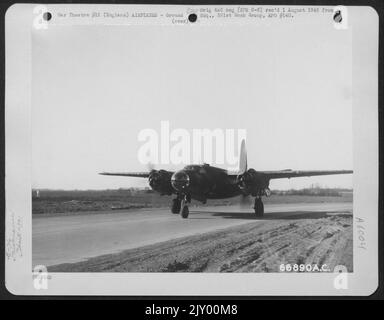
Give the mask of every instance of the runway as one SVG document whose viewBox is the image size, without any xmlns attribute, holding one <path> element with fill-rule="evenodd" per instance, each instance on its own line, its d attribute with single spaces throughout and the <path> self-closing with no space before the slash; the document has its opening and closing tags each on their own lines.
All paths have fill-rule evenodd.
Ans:
<svg viewBox="0 0 384 320">
<path fill-rule="evenodd" d="M 33 229 L 32 250 L 33 266 L 38 265 L 49 266 L 64 263 L 81 261 L 91 257 L 118 252 L 127 249 L 135 248 L 168 240 L 198 234 L 243 224 L 259 222 L 266 223 L 272 219 L 284 219 L 290 217 L 304 215 L 313 212 L 326 212 L 352 210 L 352 203 L 304 203 L 302 204 L 271 204 L 265 206 L 265 215 L 263 219 L 256 218 L 249 207 L 229 206 L 201 207 L 191 207 L 189 219 L 182 219 L 179 215 L 171 214 L 169 208 L 160 208 L 104 212 L 92 214 L 66 215 L 56 216 L 33 216 L 32 225 Z"/>
</svg>

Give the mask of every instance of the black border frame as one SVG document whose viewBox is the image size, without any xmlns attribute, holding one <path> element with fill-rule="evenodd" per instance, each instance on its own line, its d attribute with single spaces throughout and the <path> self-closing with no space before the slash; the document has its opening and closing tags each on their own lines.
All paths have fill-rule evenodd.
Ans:
<svg viewBox="0 0 384 320">
<path fill-rule="evenodd" d="M 331 0 L 293 0 L 235 1 L 221 0 L 191 1 L 179 0 L 157 1 L 150 0 L 134 1 L 123 1 L 119 0 L 111 1 L 59 1 L 55 0 L 27 1 L 6 1 L 0 3 L 1 13 L 0 33 L 2 48 L 0 55 L 0 64 L 1 68 L 0 81 L 1 92 L 0 96 L 2 106 L 0 120 L 1 137 L 0 142 L 0 148 L 2 155 L 0 159 L 1 172 L 0 196 L 0 210 L 2 214 L 0 218 L 0 250 L 2 254 L 0 258 L 0 272 L 1 276 L 0 287 L 0 299 L 5 300 L 75 300 L 85 300 L 89 299 L 100 300 L 134 300 L 130 307 L 144 315 L 145 306 L 150 306 L 152 300 L 158 306 L 174 306 L 187 307 L 191 304 L 198 304 L 200 299 L 205 301 L 200 304 L 214 303 L 227 304 L 235 304 L 239 305 L 237 317 L 246 311 L 254 312 L 255 305 L 250 304 L 251 300 L 295 300 L 299 299 L 312 300 L 357 300 L 384 300 L 383 265 L 384 250 L 383 245 L 384 241 L 383 236 L 384 231 L 383 224 L 383 150 L 382 146 L 383 138 L 383 25 L 384 0 L 353 0 L 336 2 Z M 379 17 L 379 64 L 378 85 L 379 91 L 378 102 L 379 140 L 379 216 L 378 231 L 379 239 L 379 282 L 377 290 L 371 295 L 367 297 L 361 296 L 235 296 L 17 296 L 10 293 L 5 286 L 5 156 L 5 116 L 4 112 L 5 76 L 5 14 L 8 8 L 17 3 L 56 4 L 72 4 L 76 3 L 87 4 L 143 4 L 196 5 L 323 5 L 334 6 L 338 5 L 355 6 L 370 6 L 375 9 Z M 223 318 L 234 317 L 226 315 Z"/>
</svg>

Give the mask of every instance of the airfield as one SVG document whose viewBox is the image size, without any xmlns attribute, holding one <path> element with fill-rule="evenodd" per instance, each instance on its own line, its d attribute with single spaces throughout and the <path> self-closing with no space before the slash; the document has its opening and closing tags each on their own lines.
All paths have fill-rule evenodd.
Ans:
<svg viewBox="0 0 384 320">
<path fill-rule="evenodd" d="M 280 264 L 326 264 L 331 268 L 336 265 L 343 264 L 352 272 L 352 199 L 343 197 L 302 197 L 295 197 L 296 201 L 283 196 L 275 196 L 275 200 L 265 204 L 265 216 L 257 219 L 249 205 L 232 204 L 207 206 L 191 206 L 189 219 L 182 219 L 179 215 L 170 213 L 169 208 L 133 208 L 117 210 L 104 210 L 69 213 L 33 214 L 33 265 L 46 265 L 50 272 L 278 272 Z"/>
</svg>

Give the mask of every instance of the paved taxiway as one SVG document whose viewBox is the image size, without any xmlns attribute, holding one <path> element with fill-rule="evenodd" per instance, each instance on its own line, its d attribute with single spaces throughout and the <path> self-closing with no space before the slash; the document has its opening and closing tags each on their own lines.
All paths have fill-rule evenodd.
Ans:
<svg viewBox="0 0 384 320">
<path fill-rule="evenodd" d="M 33 231 L 32 252 L 34 266 L 40 264 L 48 266 L 63 263 L 80 261 L 91 257 L 118 252 L 125 249 L 129 249 L 172 239 L 211 231 L 224 228 L 258 221 L 249 207 L 232 206 L 196 207 L 191 206 L 189 219 L 183 219 L 178 215 L 173 214 L 166 208 L 160 208 L 105 212 L 92 214 L 40 216 L 34 216 L 32 220 Z M 271 204 L 265 206 L 265 215 L 263 220 L 273 219 L 304 214 L 310 212 L 326 212 L 352 210 L 352 203 L 304 203 L 302 204 Z"/>
</svg>

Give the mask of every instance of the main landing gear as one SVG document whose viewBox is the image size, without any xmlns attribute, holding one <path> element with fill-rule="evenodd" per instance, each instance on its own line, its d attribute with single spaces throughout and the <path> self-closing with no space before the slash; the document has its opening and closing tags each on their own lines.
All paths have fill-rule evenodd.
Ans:
<svg viewBox="0 0 384 320">
<path fill-rule="evenodd" d="M 189 209 L 188 205 L 191 201 L 191 197 L 188 195 L 182 195 L 184 196 L 179 196 L 176 198 L 172 200 L 172 204 L 171 211 L 174 215 L 180 213 L 181 217 L 185 219 L 188 218 L 189 214 Z M 256 196 L 258 197 L 255 197 L 254 207 L 255 215 L 258 217 L 263 217 L 264 213 L 264 204 L 263 204 L 261 196 Z"/>
<path fill-rule="evenodd" d="M 190 196 L 186 195 L 185 195 L 181 197 L 177 197 L 177 198 L 172 200 L 172 204 L 171 211 L 173 214 L 177 214 L 180 213 L 181 217 L 184 218 L 188 218 L 189 214 L 189 210 L 188 205 L 191 201 L 191 200 Z"/>
<path fill-rule="evenodd" d="M 171 211 L 173 214 L 178 214 L 180 212 L 181 206 L 181 200 L 178 198 L 176 198 L 172 200 L 172 204 Z"/>
<path fill-rule="evenodd" d="M 263 217 L 264 213 L 264 206 L 261 197 L 256 197 L 255 200 L 254 205 L 255 215 L 258 217 Z"/>
</svg>

